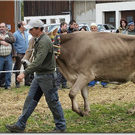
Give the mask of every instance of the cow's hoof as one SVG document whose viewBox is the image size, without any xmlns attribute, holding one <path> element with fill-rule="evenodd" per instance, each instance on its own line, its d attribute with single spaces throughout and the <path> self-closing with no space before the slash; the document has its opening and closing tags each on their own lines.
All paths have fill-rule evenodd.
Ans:
<svg viewBox="0 0 135 135">
<path fill-rule="evenodd" d="M 90 111 L 84 111 L 84 116 L 90 116 Z"/>
<path fill-rule="evenodd" d="M 127 112 L 127 114 L 135 114 L 135 110 L 131 108 L 131 110 L 130 108 Z"/>
<path fill-rule="evenodd" d="M 79 108 L 78 107 L 79 111 L 79 114 L 82 118 L 84 115 L 83 111 Z"/>
</svg>

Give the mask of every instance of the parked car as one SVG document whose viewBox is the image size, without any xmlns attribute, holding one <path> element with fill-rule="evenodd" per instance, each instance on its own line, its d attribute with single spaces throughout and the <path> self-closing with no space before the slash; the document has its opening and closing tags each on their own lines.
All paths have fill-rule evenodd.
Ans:
<svg viewBox="0 0 135 135">
<path fill-rule="evenodd" d="M 54 30 L 55 29 L 60 27 L 60 23 L 55 23 L 51 24 L 44 24 L 44 31 L 48 33 Z"/>
<path fill-rule="evenodd" d="M 110 24 L 98 24 L 97 27 L 98 27 L 98 31 L 101 32 L 116 32 L 117 29 L 112 25 Z"/>
<path fill-rule="evenodd" d="M 78 23 L 79 25 L 79 29 L 83 27 L 84 26 L 86 26 L 87 31 L 91 31 L 89 25 L 86 23 Z"/>
</svg>

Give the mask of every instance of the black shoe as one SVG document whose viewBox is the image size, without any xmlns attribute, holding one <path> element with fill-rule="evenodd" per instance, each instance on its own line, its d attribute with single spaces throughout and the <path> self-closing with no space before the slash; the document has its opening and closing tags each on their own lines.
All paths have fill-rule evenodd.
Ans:
<svg viewBox="0 0 135 135">
<path fill-rule="evenodd" d="M 5 125 L 5 126 L 9 131 L 13 132 L 22 133 L 24 130 L 21 129 L 14 124 L 12 125 L 7 125 L 9 124 Z"/>
<path fill-rule="evenodd" d="M 20 88 L 20 84 L 16 84 L 16 88 Z"/>
<path fill-rule="evenodd" d="M 54 128 L 54 129 L 49 132 L 50 133 L 66 133 L 67 132 L 66 128 L 65 130 L 62 130 Z"/>
<path fill-rule="evenodd" d="M 5 89 L 11 90 L 11 87 L 5 87 Z"/>
<path fill-rule="evenodd" d="M 108 88 L 108 86 L 107 85 L 103 85 L 104 88 Z"/>
</svg>

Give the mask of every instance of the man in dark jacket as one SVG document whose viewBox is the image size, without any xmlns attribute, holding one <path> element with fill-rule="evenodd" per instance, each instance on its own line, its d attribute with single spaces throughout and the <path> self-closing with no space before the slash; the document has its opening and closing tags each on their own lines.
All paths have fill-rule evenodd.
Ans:
<svg viewBox="0 0 135 135">
<path fill-rule="evenodd" d="M 12 125 L 6 125 L 7 129 L 13 132 L 23 132 L 26 126 L 26 123 L 29 117 L 32 113 L 37 105 L 43 93 L 44 93 L 45 98 L 48 105 L 51 111 L 52 112 L 56 127 L 50 132 L 65 132 L 66 130 L 66 124 L 64 116 L 63 110 L 59 101 L 58 90 L 56 86 L 56 83 L 57 75 L 55 71 L 56 66 L 56 62 L 52 42 L 48 35 L 46 35 L 43 31 L 43 27 L 44 23 L 41 20 L 37 19 L 31 19 L 28 24 L 24 27 L 29 30 L 30 34 L 34 37 L 35 37 L 34 51 L 33 55 L 34 57 L 34 61 L 26 68 L 24 72 L 20 74 L 17 78 L 18 81 L 21 82 L 25 76 L 31 74 L 35 72 L 35 75 L 31 85 L 30 88 L 29 92 L 24 104 L 22 115 L 21 115 L 16 123 Z"/>
<path fill-rule="evenodd" d="M 76 29 L 76 21 L 75 20 L 71 20 L 69 23 L 68 33 L 73 33 L 74 29 Z"/>
</svg>

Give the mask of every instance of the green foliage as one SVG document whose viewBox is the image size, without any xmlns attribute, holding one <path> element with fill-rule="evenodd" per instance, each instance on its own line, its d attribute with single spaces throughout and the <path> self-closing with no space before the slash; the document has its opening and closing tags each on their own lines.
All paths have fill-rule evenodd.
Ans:
<svg viewBox="0 0 135 135">
<path fill-rule="evenodd" d="M 132 115 L 126 114 L 126 110 L 134 104 L 128 104 L 124 103 L 126 104 L 115 105 L 117 104 L 109 105 L 92 105 L 91 107 L 91 111 L 90 116 L 81 117 L 75 113 L 71 110 L 64 110 L 65 117 L 67 125 L 67 132 L 70 133 L 134 133 L 135 131 L 134 124 L 135 126 L 135 119 L 134 115 Z M 27 126 L 25 132 L 30 133 L 41 133 L 48 132 L 54 128 L 54 123 L 53 118 L 51 113 L 49 114 L 41 114 L 35 111 L 34 112 L 30 118 L 28 119 Z M 15 116 L 11 116 L 8 118 L 0 119 L 0 132 L 10 132 L 5 128 L 5 124 L 10 123 L 14 123 L 16 119 L 16 117 Z"/>
<path fill-rule="evenodd" d="M 21 20 L 24 20 L 24 3 L 25 2 L 21 1 Z"/>
</svg>

